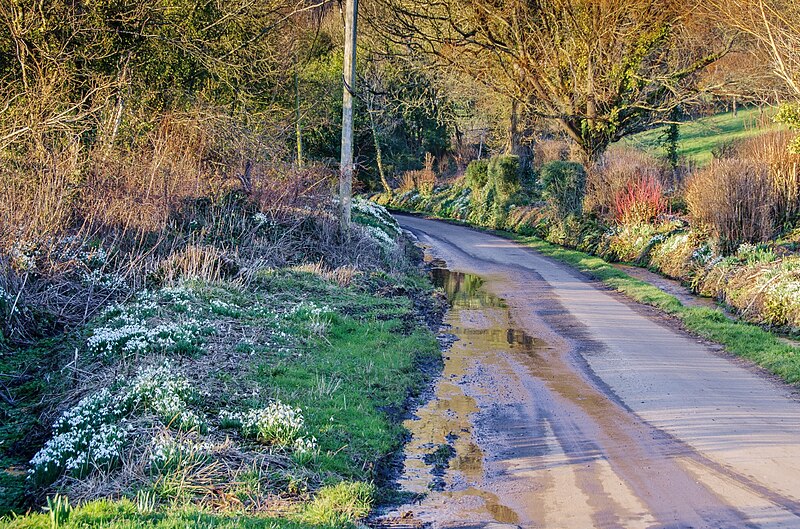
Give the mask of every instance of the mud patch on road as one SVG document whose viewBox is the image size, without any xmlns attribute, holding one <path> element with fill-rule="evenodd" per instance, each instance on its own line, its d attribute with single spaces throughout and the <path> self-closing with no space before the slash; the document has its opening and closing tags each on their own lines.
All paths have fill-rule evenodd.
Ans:
<svg viewBox="0 0 800 529">
<path fill-rule="evenodd" d="M 489 371 L 506 371 L 503 354 L 517 348 L 534 349 L 539 342 L 523 331 L 510 327 L 508 308 L 503 301 L 482 288 L 484 280 L 476 275 L 453 272 L 440 266 L 431 270 L 432 281 L 446 293 L 450 309 L 441 332 L 454 340 L 444 357 L 444 368 L 430 401 L 404 423 L 412 437 L 406 448 L 405 468 L 399 481 L 401 488 L 427 498 L 417 505 L 401 507 L 400 512 L 413 511 L 416 518 L 442 525 L 452 522 L 467 523 L 520 524 L 520 516 L 513 508 L 503 503 L 490 488 L 484 487 L 486 472 L 486 457 L 477 423 L 488 424 L 487 414 L 497 414 L 499 410 L 480 407 L 476 399 L 485 400 L 496 394 L 505 401 L 514 398 L 506 389 L 494 383 L 498 378 Z"/>
</svg>

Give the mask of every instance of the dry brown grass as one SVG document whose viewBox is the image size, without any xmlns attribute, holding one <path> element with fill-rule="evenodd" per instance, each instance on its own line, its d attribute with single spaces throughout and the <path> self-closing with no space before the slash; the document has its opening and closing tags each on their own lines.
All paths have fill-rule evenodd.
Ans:
<svg viewBox="0 0 800 529">
<path fill-rule="evenodd" d="M 167 283 L 191 276 L 211 280 L 243 274 L 244 279 L 258 266 L 276 266 L 322 260 L 332 269 L 354 261 L 367 266 L 376 259 L 376 250 L 360 239 L 347 245 L 338 231 L 331 200 L 333 173 L 326 167 L 309 165 L 301 169 L 276 160 L 271 142 L 257 133 L 245 130 L 229 119 L 201 110 L 160 116 L 152 130 L 131 145 L 87 147 L 73 141 L 52 142 L 47 149 L 5 149 L 0 155 L 0 288 L 15 304 L 0 303 L 0 328 L 5 336 L 21 342 L 88 320 L 107 301 L 124 297 L 154 279 Z M 101 247 L 108 257 L 101 265 L 87 263 L 87 256 Z"/>
<path fill-rule="evenodd" d="M 416 189 L 422 196 L 431 196 L 437 183 L 437 176 L 434 169 L 435 159 L 430 153 L 426 153 L 424 166 L 421 170 L 407 171 L 402 174 L 398 191 L 401 193 Z"/>
<path fill-rule="evenodd" d="M 774 204 L 777 221 L 782 224 L 792 222 L 800 213 L 800 155 L 789 153 L 789 146 L 793 139 L 794 135 L 787 131 L 773 131 L 744 141 L 735 147 L 736 157 L 763 163 L 768 166 L 770 179 L 774 195 Z"/>
<path fill-rule="evenodd" d="M 692 218 L 697 222 L 710 228 L 713 236 L 718 240 L 721 249 L 725 254 L 733 251 L 743 242 L 760 242 L 768 240 L 775 232 L 775 199 L 768 167 L 764 164 L 747 160 L 733 159 L 714 160 L 710 165 L 691 176 L 687 184 L 686 199 Z"/>
<path fill-rule="evenodd" d="M 356 268 L 352 266 L 341 266 L 333 269 L 327 268 L 321 261 L 314 263 L 308 263 L 291 267 L 291 269 L 296 271 L 314 274 L 328 281 L 333 282 L 342 287 L 347 287 L 351 284 L 353 279 L 358 272 Z"/>
</svg>

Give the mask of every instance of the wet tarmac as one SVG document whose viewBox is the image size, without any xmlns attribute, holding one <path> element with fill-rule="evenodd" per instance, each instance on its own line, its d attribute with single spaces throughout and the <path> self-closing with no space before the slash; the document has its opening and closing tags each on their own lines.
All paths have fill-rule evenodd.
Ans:
<svg viewBox="0 0 800 529">
<path fill-rule="evenodd" d="M 446 292 L 451 306 L 442 331 L 455 337 L 431 397 L 405 425 L 412 434 L 400 487 L 419 496 L 417 501 L 402 506 L 389 516 L 403 515 L 436 527 L 669 528 L 800 528 L 800 408 L 789 389 L 775 384 L 597 287 L 577 273 L 504 240 L 461 227 L 403 216 L 401 223 L 416 234 L 437 266 L 432 278 Z"/>
</svg>

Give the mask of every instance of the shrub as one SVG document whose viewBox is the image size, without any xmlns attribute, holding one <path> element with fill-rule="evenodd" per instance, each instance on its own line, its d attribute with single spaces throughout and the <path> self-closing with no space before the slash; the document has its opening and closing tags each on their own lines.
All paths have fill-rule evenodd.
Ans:
<svg viewBox="0 0 800 529">
<path fill-rule="evenodd" d="M 784 131 L 772 131 L 744 141 L 736 147 L 736 157 L 766 164 L 769 169 L 769 175 L 774 194 L 776 220 L 780 223 L 787 223 L 797 218 L 800 213 L 800 154 L 790 152 L 790 145 L 794 139 L 791 133 Z"/>
<path fill-rule="evenodd" d="M 777 122 L 785 124 L 793 131 L 800 131 L 800 105 L 796 104 L 786 104 L 781 106 L 777 114 L 774 119 Z M 787 149 L 794 154 L 800 154 L 800 136 L 795 136 L 787 146 Z"/>
<path fill-rule="evenodd" d="M 471 208 L 467 217 L 468 221 L 477 225 L 494 229 L 500 229 L 504 227 L 506 215 L 505 201 L 500 200 L 497 195 L 497 191 L 493 185 L 487 184 L 484 188 L 472 191 L 471 196 Z"/>
<path fill-rule="evenodd" d="M 656 182 L 663 187 L 665 180 L 665 173 L 663 165 L 650 155 L 635 149 L 618 147 L 608 151 L 599 162 L 592 167 L 587 176 L 586 195 L 584 202 L 585 209 L 604 217 L 609 217 L 617 214 L 617 198 L 639 182 Z"/>
<path fill-rule="evenodd" d="M 578 162 L 553 161 L 544 165 L 541 169 L 540 178 L 543 188 L 543 195 L 545 199 L 554 210 L 559 219 L 563 219 L 571 215 L 579 215 L 582 210 L 582 202 L 585 194 L 586 174 L 584 167 Z"/>
<path fill-rule="evenodd" d="M 486 184 L 488 180 L 488 167 L 489 163 L 488 160 L 473 160 L 468 165 L 465 174 L 466 185 L 473 190 L 482 189 Z"/>
<path fill-rule="evenodd" d="M 503 202 L 507 200 L 520 191 L 521 187 L 520 176 L 520 160 L 518 156 L 512 155 L 499 155 L 491 158 L 488 163 L 487 170 L 487 184 L 493 186 L 496 191 L 497 199 Z"/>
<path fill-rule="evenodd" d="M 767 240 L 774 232 L 773 195 L 767 165 L 746 160 L 726 159 L 713 161 L 709 166 L 695 173 L 688 182 L 686 196 L 690 214 L 695 221 L 707 226 L 718 241 L 721 251 L 727 254 L 733 252 L 742 242 L 759 242 Z"/>
<path fill-rule="evenodd" d="M 664 190 L 660 181 L 651 176 L 644 176 L 635 181 L 629 182 L 625 189 L 618 192 L 614 201 L 616 221 L 624 224 L 629 225 L 648 224 L 667 212 L 667 202 L 664 195 Z"/>
</svg>

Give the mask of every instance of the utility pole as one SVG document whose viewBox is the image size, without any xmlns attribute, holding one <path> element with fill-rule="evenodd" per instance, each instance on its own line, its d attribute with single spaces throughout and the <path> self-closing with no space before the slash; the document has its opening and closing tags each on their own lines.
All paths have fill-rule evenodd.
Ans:
<svg viewBox="0 0 800 529">
<path fill-rule="evenodd" d="M 351 220 L 351 206 L 352 182 L 354 170 L 353 157 L 353 109 L 356 75 L 356 45 L 358 0 L 345 0 L 345 44 L 344 51 L 342 137 L 341 151 L 339 197 L 340 201 L 340 221 L 344 232 L 348 233 Z"/>
</svg>

